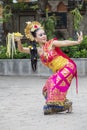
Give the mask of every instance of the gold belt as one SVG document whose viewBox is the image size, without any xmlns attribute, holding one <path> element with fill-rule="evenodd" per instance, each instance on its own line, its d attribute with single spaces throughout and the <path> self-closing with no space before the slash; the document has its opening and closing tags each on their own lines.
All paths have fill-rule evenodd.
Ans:
<svg viewBox="0 0 87 130">
<path fill-rule="evenodd" d="M 64 67 L 68 62 L 68 59 L 65 58 L 61 56 L 58 56 L 58 57 L 52 60 L 48 65 L 49 68 L 52 69 L 53 72 L 55 72 L 60 69 Z"/>
</svg>

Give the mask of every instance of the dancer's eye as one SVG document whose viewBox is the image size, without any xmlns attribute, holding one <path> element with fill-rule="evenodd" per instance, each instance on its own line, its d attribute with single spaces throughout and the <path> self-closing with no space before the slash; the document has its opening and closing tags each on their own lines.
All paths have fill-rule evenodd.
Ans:
<svg viewBox="0 0 87 130">
<path fill-rule="evenodd" d="M 43 33 L 39 34 L 39 36 L 47 35 L 45 34 L 47 33 Z"/>
</svg>

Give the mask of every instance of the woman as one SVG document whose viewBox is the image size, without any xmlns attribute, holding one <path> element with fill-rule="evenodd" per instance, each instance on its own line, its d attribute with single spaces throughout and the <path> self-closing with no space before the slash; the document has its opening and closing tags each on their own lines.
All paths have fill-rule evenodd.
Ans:
<svg viewBox="0 0 87 130">
<path fill-rule="evenodd" d="M 77 77 L 77 71 L 76 64 L 67 56 L 60 50 L 60 47 L 67 46 L 77 45 L 81 43 L 83 39 L 83 36 L 81 31 L 80 34 L 77 34 L 78 38 L 77 41 L 73 41 L 67 40 L 59 41 L 55 39 L 50 39 L 52 40 L 47 41 L 47 37 L 45 32 L 43 28 L 39 22 L 33 21 L 35 22 L 27 22 L 27 25 L 25 29 L 25 34 L 27 38 L 31 41 L 34 41 L 40 45 L 37 48 L 37 53 L 38 53 L 43 64 L 50 68 L 54 73 L 53 75 L 49 77 L 45 84 L 43 88 L 43 94 L 46 100 L 46 104 L 43 109 L 44 109 L 44 114 L 50 114 L 60 112 L 67 110 L 70 112 L 72 111 L 72 102 L 69 101 L 66 97 L 68 90 L 70 86 L 71 82 L 74 77 Z M 24 48 L 26 47 L 22 47 L 21 41 L 20 38 L 16 38 L 15 40 L 16 40 L 18 44 L 18 48 L 20 52 L 30 53 L 30 47 Z"/>
</svg>

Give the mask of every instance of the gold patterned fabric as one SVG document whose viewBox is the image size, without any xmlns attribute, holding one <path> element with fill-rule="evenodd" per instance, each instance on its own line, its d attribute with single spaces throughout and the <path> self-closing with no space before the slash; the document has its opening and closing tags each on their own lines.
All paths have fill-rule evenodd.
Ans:
<svg viewBox="0 0 87 130">
<path fill-rule="evenodd" d="M 60 69 L 64 67 L 68 62 L 68 59 L 65 58 L 61 56 L 58 56 L 58 57 L 52 60 L 48 65 L 49 68 L 52 69 L 53 72 L 55 72 Z"/>
</svg>

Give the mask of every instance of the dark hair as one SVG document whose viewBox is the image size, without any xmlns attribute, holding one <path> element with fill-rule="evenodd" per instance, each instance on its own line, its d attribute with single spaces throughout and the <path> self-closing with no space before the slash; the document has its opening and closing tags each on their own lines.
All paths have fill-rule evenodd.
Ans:
<svg viewBox="0 0 87 130">
<path fill-rule="evenodd" d="M 39 29 L 40 31 L 40 28 L 38 28 L 33 32 L 30 33 L 34 36 L 32 37 L 36 37 L 36 33 Z"/>
<path fill-rule="evenodd" d="M 35 72 L 37 68 L 37 57 L 38 57 L 36 45 L 37 43 L 34 41 L 29 42 L 31 43 L 32 48 L 30 50 L 31 58 L 31 62 L 32 70 Z M 37 29 L 33 32 L 30 33 L 34 36 L 32 37 L 36 37 L 36 33 L 39 29 L 40 28 Z"/>
<path fill-rule="evenodd" d="M 37 43 L 34 41 L 32 41 L 30 42 L 32 47 L 30 48 L 30 52 L 31 64 L 32 70 L 35 72 L 37 68 L 37 59 L 38 57 L 36 45 Z"/>
</svg>

